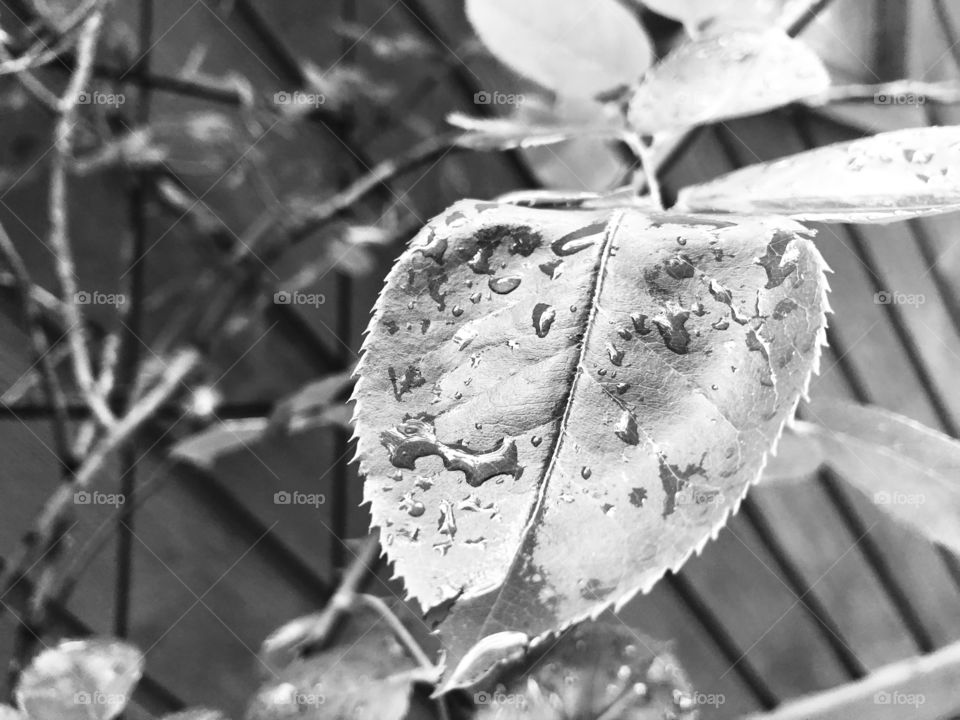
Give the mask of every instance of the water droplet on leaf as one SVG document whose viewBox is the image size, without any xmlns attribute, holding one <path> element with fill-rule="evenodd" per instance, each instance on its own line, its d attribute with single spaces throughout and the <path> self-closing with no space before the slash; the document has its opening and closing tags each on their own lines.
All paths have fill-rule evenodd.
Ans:
<svg viewBox="0 0 960 720">
<path fill-rule="evenodd" d="M 506 277 L 492 278 L 488 281 L 488 285 L 491 291 L 501 295 L 510 293 L 517 289 L 521 283 L 522 279 L 518 276 L 504 276 Z"/>
<path fill-rule="evenodd" d="M 532 314 L 532 320 L 535 331 L 538 337 L 542 338 L 546 337 L 556 317 L 556 313 L 553 307 L 545 303 L 537 303 L 534 308 Z"/>
</svg>

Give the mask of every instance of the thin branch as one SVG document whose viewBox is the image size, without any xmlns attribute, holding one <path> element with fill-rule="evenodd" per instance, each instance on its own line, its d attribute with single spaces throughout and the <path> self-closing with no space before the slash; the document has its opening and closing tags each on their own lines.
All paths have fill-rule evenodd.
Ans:
<svg viewBox="0 0 960 720">
<path fill-rule="evenodd" d="M 905 79 L 886 83 L 874 84 L 852 84 L 832 87 L 822 94 L 806 101 L 807 105 L 820 106 L 832 103 L 856 101 L 871 101 L 881 105 L 897 104 L 899 98 L 903 98 L 914 104 L 934 103 L 939 104 L 953 104 L 960 103 L 960 83 L 955 81 L 943 82 L 926 82 Z"/>
<path fill-rule="evenodd" d="M 290 243 L 300 242 L 318 229 L 349 210 L 370 194 L 399 176 L 425 164 L 435 161 L 451 153 L 463 150 L 456 142 L 463 133 L 457 132 L 427 138 L 400 155 L 380 162 L 344 189 L 293 220 L 287 233 Z"/>
<path fill-rule="evenodd" d="M 34 549 L 39 548 L 41 555 L 57 544 L 76 491 L 87 488 L 94 480 L 111 454 L 132 436 L 182 384 L 185 377 L 199 364 L 200 356 L 195 350 L 186 350 L 179 353 L 169 364 L 157 384 L 136 403 L 125 416 L 113 425 L 104 437 L 95 443 L 73 476 L 73 482 L 61 484 L 47 502 L 32 528 L 23 539 L 19 548 L 0 573 L 0 596 L 9 591 L 19 580 Z"/>
<path fill-rule="evenodd" d="M 0 67 L 0 76 L 24 72 L 56 60 L 73 42 L 74 32 L 94 11 L 101 0 L 86 0 L 86 2 L 73 10 L 58 27 L 59 35 L 56 43 L 53 47 L 49 47 L 42 40 L 38 40 L 26 51 L 16 58 L 12 57 L 7 49 L 3 46 L 3 63 Z"/>
<path fill-rule="evenodd" d="M 74 588 L 89 567 L 106 545 L 112 535 L 120 529 L 124 513 L 128 504 L 139 508 L 162 487 L 164 481 L 174 478 L 172 470 L 176 465 L 176 461 L 168 461 L 140 486 L 134 500 L 126 499 L 123 505 L 116 508 L 91 534 L 80 548 L 73 553 L 69 563 L 52 583 L 42 588 L 38 587 L 31 601 L 36 607 L 41 618 L 45 616 L 47 610 L 51 603 L 62 606 L 67 604 Z"/>
<path fill-rule="evenodd" d="M 56 452 L 59 462 L 69 469 L 73 463 L 69 436 L 69 419 L 67 411 L 67 402 L 50 353 L 50 347 L 42 327 L 43 321 L 43 313 L 33 294 L 34 286 L 27 267 L 2 224 L 0 224 L 0 253 L 8 265 L 16 283 L 23 309 L 27 331 L 32 345 L 34 364 L 39 366 L 47 400 L 53 409 L 52 427 Z"/>
<path fill-rule="evenodd" d="M 418 664 L 425 669 L 433 670 L 437 668 L 432 662 L 409 631 L 381 598 L 367 594 L 361 593 L 356 595 L 356 600 L 361 604 L 375 611 L 380 617 L 386 621 L 394 635 L 398 638 Z"/>
<path fill-rule="evenodd" d="M 78 291 L 74 261 L 68 237 L 67 184 L 68 167 L 72 151 L 73 131 L 77 121 L 77 107 L 80 96 L 89 82 L 97 42 L 103 21 L 102 8 L 98 8 L 83 24 L 77 52 L 77 66 L 60 101 L 60 117 L 55 129 L 55 140 L 50 182 L 49 209 L 51 224 L 49 240 L 56 259 L 55 268 L 61 292 L 74 373 L 78 386 L 100 422 L 106 427 L 113 426 L 115 419 L 104 398 L 96 394 L 94 380 L 83 318 L 76 301 Z"/>
<path fill-rule="evenodd" d="M 346 570 L 337 589 L 324 608 L 317 620 L 292 651 L 296 651 L 308 647 L 322 647 L 329 639 L 337 624 L 353 605 L 363 581 L 376 565 L 379 547 L 378 539 L 374 534 L 364 539 L 363 544 Z"/>
<path fill-rule="evenodd" d="M 832 0 L 812 0 L 796 10 L 795 14 L 782 18 L 780 24 L 788 35 L 792 37 L 796 37 L 807 27 L 828 7 Z"/>
</svg>

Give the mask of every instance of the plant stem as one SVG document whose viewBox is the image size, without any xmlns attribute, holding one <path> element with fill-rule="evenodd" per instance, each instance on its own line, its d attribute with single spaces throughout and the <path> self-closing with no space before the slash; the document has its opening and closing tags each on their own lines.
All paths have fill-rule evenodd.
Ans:
<svg viewBox="0 0 960 720">
<path fill-rule="evenodd" d="M 51 167 L 49 210 L 51 224 L 49 242 L 55 256 L 55 269 L 60 287 L 74 374 L 77 384 L 96 417 L 104 427 L 111 427 L 116 421 L 104 398 L 96 393 L 84 322 L 77 303 L 78 290 L 76 271 L 68 234 L 68 166 L 72 153 L 73 131 L 77 123 L 77 109 L 80 96 L 89 82 L 97 42 L 103 23 L 102 3 L 83 23 L 78 44 L 76 68 L 59 103 L 60 116 L 54 131 L 54 152 Z"/>
</svg>

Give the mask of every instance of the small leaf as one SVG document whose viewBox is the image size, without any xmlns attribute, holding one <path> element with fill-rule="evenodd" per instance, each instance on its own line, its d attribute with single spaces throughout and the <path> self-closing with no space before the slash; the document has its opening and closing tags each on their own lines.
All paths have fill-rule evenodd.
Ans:
<svg viewBox="0 0 960 720">
<path fill-rule="evenodd" d="M 336 643 L 308 656 L 290 658 L 287 652 L 320 615 L 307 616 L 286 625 L 270 637 L 262 655 L 272 663 L 289 658 L 288 664 L 277 668 L 272 679 L 257 692 L 246 714 L 247 720 L 283 720 L 287 718 L 321 717 L 327 720 L 399 720 L 405 716 L 415 683 L 430 683 L 436 680 L 435 671 L 417 665 L 393 635 L 385 620 L 365 608 L 351 608 L 347 619 L 337 624 Z"/>
<path fill-rule="evenodd" d="M 333 413 L 340 408 L 344 408 L 344 397 L 353 383 L 352 374 L 349 370 L 331 374 L 320 379 L 306 384 L 297 391 L 280 401 L 270 418 L 270 427 L 280 427 L 289 432 L 297 432 L 312 428 L 341 423 Z"/>
<path fill-rule="evenodd" d="M 605 191 L 623 180 L 630 170 L 623 153 L 610 142 L 612 138 L 624 138 L 628 133 L 622 108 L 613 102 L 603 103 L 589 98 L 560 96 L 549 104 L 525 102 L 517 108 L 514 118 L 529 125 L 557 126 L 581 129 L 573 137 L 550 147 L 526 147 L 522 153 L 528 165 L 544 187 L 571 190 Z"/>
<path fill-rule="evenodd" d="M 358 456 L 374 526 L 409 593 L 427 610 L 454 599 L 453 609 L 441 626 L 451 668 L 482 637 L 505 631 L 523 632 L 533 640 L 650 589 L 667 570 L 678 568 L 716 533 L 760 473 L 764 457 L 793 411 L 817 362 L 825 325 L 825 283 L 821 258 L 799 224 L 780 218 L 710 218 L 648 213 L 631 208 L 588 210 L 537 210 L 499 203 L 462 201 L 431 221 L 394 266 L 374 310 L 355 387 Z"/>
<path fill-rule="evenodd" d="M 245 448 L 260 440 L 269 427 L 269 421 L 265 418 L 245 418 L 241 419 L 230 419 L 219 422 L 200 432 L 180 440 L 171 447 L 169 453 L 172 458 L 206 469 L 212 469 L 219 457 Z"/>
<path fill-rule="evenodd" d="M 825 458 L 824 450 L 816 435 L 808 423 L 795 421 L 786 426 L 777 444 L 776 453 L 770 454 L 762 476 L 762 483 L 787 482 L 805 478 L 818 470 L 824 462 Z"/>
<path fill-rule="evenodd" d="M 810 406 L 811 427 L 823 447 L 827 462 L 841 477 L 872 499 L 878 507 L 932 541 L 941 544 L 956 552 L 960 550 L 960 442 L 907 418 L 880 408 L 837 401 L 819 400 Z"/>
<path fill-rule="evenodd" d="M 672 52 L 646 75 L 629 102 L 628 122 L 638 133 L 649 135 L 764 112 L 825 91 L 829 86 L 829 77 L 819 58 L 803 43 L 786 35 L 781 29 L 764 29 L 736 30 L 687 42 Z"/>
<path fill-rule="evenodd" d="M 485 45 L 498 58 L 517 72 L 560 94 L 587 97 L 592 97 L 636 81 L 650 65 L 653 55 L 650 41 L 636 18 L 616 0 L 593 0 L 588 4 L 575 0 L 467 0 L 466 9 L 469 20 Z"/>
<path fill-rule="evenodd" d="M 694 720 L 699 694 L 694 693 L 684 672 L 664 643 L 643 637 L 623 626 L 605 622 L 589 622 L 573 628 L 554 641 L 545 642 L 520 661 L 501 669 L 499 683 L 489 683 L 488 689 L 475 691 L 472 698 L 480 710 L 477 720 L 544 718 L 563 720 L 567 718 L 620 718 Z"/>
<path fill-rule="evenodd" d="M 305 385 L 297 391 L 279 401 L 269 418 L 258 417 L 222 420 L 199 432 L 181 439 L 172 446 L 169 452 L 170 457 L 210 470 L 221 456 L 240 451 L 259 442 L 272 432 L 295 433 L 318 427 L 334 426 L 345 426 L 349 421 L 349 412 L 341 398 L 353 382 L 349 371 L 331 374 Z"/>
<path fill-rule="evenodd" d="M 947 126 L 899 130 L 849 142 L 838 143 L 739 170 L 707 183 L 686 188 L 681 191 L 676 209 L 713 212 L 780 213 L 798 219 L 822 222 L 884 223 L 960 210 L 960 126 Z"/>
<path fill-rule="evenodd" d="M 119 714 L 129 702 L 133 689 L 141 677 L 143 668 L 143 655 L 133 646 L 117 641 L 105 639 L 65 641 L 38 654 L 21 676 L 15 695 L 20 710 L 32 720 L 109 720 Z"/>
<path fill-rule="evenodd" d="M 460 113 L 452 113 L 446 120 L 451 124 L 467 131 L 457 139 L 457 145 L 477 150 L 497 150 L 534 147 L 555 144 L 569 139 L 586 137 L 617 138 L 621 134 L 606 123 L 590 124 L 533 124 L 519 117 L 490 119 L 469 117 Z"/>
</svg>

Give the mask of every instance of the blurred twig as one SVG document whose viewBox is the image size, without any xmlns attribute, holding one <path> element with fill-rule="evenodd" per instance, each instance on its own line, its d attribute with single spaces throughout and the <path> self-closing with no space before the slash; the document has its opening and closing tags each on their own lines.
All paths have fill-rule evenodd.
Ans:
<svg viewBox="0 0 960 720">
<path fill-rule="evenodd" d="M 67 340 L 71 349 L 71 358 L 77 384 L 98 420 L 106 427 L 111 427 L 116 419 L 103 397 L 97 394 L 83 319 L 76 301 L 78 292 L 75 268 L 68 232 L 68 167 L 72 152 L 73 131 L 77 121 L 77 109 L 80 96 L 89 82 L 97 42 L 103 21 L 102 3 L 83 23 L 77 54 L 77 66 L 59 103 L 60 117 L 55 128 L 54 150 L 51 166 L 49 209 L 51 225 L 49 241 L 55 256 L 55 268 L 64 304 L 63 309 L 67 326 Z"/>
<path fill-rule="evenodd" d="M 35 550 L 43 557 L 59 542 L 76 491 L 89 487 L 110 455 L 125 442 L 181 387 L 186 376 L 196 367 L 200 360 L 199 354 L 193 350 L 184 350 L 175 356 L 167 366 L 160 380 L 99 440 L 95 443 L 73 475 L 73 483 L 63 483 L 48 500 L 40 514 L 14 554 L 0 572 L 0 597 L 10 590 L 19 580 Z"/>
<path fill-rule="evenodd" d="M 69 470 L 73 464 L 69 432 L 69 418 L 67 412 L 67 402 L 50 353 L 50 347 L 43 329 L 43 312 L 39 303 L 34 295 L 34 286 L 26 265 L 4 228 L 0 224 L 0 252 L 10 269 L 18 290 L 28 333 L 32 345 L 34 364 L 39 366 L 47 400 L 53 409 L 52 429 L 57 457 L 65 470 Z"/>
<path fill-rule="evenodd" d="M 945 0 L 933 0 L 933 7 L 938 23 L 946 41 L 947 49 L 953 60 L 956 69 L 960 71 L 960 40 Z"/>
<path fill-rule="evenodd" d="M 887 83 L 873 84 L 853 84 L 832 87 L 821 95 L 808 100 L 807 104 L 817 106 L 831 103 L 853 101 L 871 101 L 883 105 L 896 103 L 898 97 L 913 96 L 917 103 L 953 104 L 960 103 L 960 83 L 955 81 L 943 82 L 926 82 L 905 79 Z"/>
</svg>

